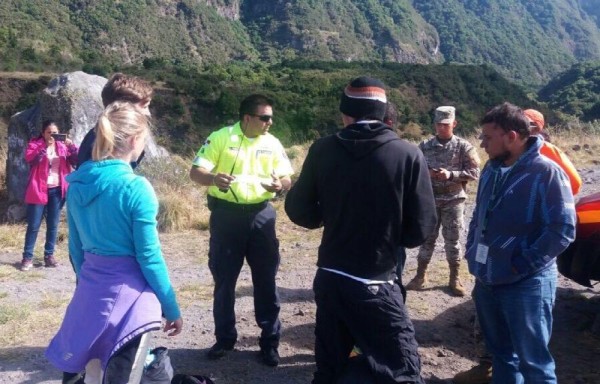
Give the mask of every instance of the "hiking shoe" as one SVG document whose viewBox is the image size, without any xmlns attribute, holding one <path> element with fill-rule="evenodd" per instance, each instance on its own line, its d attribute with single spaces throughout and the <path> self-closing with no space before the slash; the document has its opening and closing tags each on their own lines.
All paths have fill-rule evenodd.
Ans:
<svg viewBox="0 0 600 384">
<path fill-rule="evenodd" d="M 427 276 L 424 274 L 420 276 L 419 275 L 415 276 L 405 287 L 406 290 L 423 290 L 427 284 L 428 282 Z"/>
<path fill-rule="evenodd" d="M 233 344 L 226 344 L 222 342 L 217 342 L 208 350 L 207 354 L 207 358 L 210 360 L 216 360 L 221 358 L 225 356 L 226 352 L 229 351 L 233 350 Z"/>
<path fill-rule="evenodd" d="M 453 384 L 486 384 L 491 383 L 492 379 L 492 366 L 491 362 L 485 362 L 481 361 L 479 365 L 477 365 L 466 371 L 460 372 L 455 375 L 453 379 Z"/>
<path fill-rule="evenodd" d="M 59 264 L 56 260 L 53 255 L 48 255 L 50 256 L 44 257 L 44 261 L 45 267 L 49 267 L 54 268 L 59 266 Z"/>
<path fill-rule="evenodd" d="M 275 367 L 279 365 L 280 359 L 277 348 L 273 347 L 268 347 L 261 349 L 260 354 L 261 354 L 262 362 L 266 365 L 271 367 Z"/>
<path fill-rule="evenodd" d="M 19 268 L 22 271 L 28 271 L 33 267 L 33 263 L 32 259 L 27 259 L 23 258 L 21 262 Z"/>
</svg>

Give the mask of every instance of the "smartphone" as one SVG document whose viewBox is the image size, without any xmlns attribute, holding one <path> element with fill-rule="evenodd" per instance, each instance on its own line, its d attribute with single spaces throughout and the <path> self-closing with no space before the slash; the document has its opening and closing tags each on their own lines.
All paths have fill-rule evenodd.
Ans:
<svg viewBox="0 0 600 384">
<path fill-rule="evenodd" d="M 57 141 L 65 141 L 67 137 L 67 134 L 55 133 L 57 134 L 51 134 L 52 137 Z"/>
</svg>

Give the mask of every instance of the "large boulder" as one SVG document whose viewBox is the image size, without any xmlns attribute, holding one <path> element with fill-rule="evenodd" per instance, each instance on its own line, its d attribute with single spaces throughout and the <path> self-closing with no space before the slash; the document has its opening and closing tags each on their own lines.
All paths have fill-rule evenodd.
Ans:
<svg viewBox="0 0 600 384">
<path fill-rule="evenodd" d="M 40 134 L 42 122 L 49 119 L 56 121 L 62 133 L 67 133 L 77 146 L 83 139 L 86 133 L 95 126 L 97 120 L 103 109 L 101 98 L 101 90 L 107 82 L 106 78 L 79 72 L 66 73 L 54 78 L 40 94 L 34 106 L 11 117 L 8 130 L 8 151 L 6 169 L 7 188 L 10 202 L 22 205 L 30 168 L 24 159 L 24 152 L 28 142 L 32 138 Z M 155 141 L 151 138 L 146 149 L 146 155 L 150 157 L 160 157 L 169 155 L 165 149 L 156 145 Z M 10 217 L 9 219 L 17 220 L 21 217 Z"/>
</svg>

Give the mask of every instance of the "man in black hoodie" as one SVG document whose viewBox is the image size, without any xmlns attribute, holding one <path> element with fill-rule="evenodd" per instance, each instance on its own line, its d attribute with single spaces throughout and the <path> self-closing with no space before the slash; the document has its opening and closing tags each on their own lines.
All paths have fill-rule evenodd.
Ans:
<svg viewBox="0 0 600 384">
<path fill-rule="evenodd" d="M 403 301 L 403 290 L 398 284 L 395 270 L 397 262 L 396 250 L 399 246 L 418 247 L 433 230 L 436 222 L 435 203 L 426 162 L 417 147 L 400 139 L 393 130 L 382 122 L 386 109 L 387 101 L 383 83 L 376 79 L 361 77 L 354 80 L 345 88 L 340 105 L 344 128 L 336 134 L 317 140 L 310 148 L 298 180 L 286 197 L 285 209 L 292 222 L 307 228 L 324 227 L 317 263 L 318 269 L 313 286 L 317 307 L 315 337 L 315 355 L 317 367 L 313 380 L 314 384 L 337 382 L 347 367 L 349 353 L 356 344 L 377 383 L 423 383 L 420 373 L 420 362 L 413 327 Z"/>
</svg>

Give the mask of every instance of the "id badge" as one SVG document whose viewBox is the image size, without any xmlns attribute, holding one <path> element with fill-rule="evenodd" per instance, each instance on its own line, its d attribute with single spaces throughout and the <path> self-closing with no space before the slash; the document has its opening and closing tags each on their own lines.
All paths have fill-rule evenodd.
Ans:
<svg viewBox="0 0 600 384">
<path fill-rule="evenodd" d="M 486 264 L 488 255 L 489 246 L 486 245 L 480 242 L 477 246 L 476 255 L 475 260 L 476 258 L 476 261 L 482 264 Z"/>
</svg>

